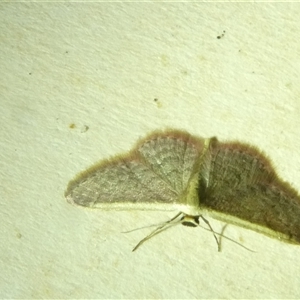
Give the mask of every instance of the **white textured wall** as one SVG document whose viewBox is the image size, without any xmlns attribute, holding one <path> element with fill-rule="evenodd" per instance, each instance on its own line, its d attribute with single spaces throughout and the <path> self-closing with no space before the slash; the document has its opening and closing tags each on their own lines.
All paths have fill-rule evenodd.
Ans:
<svg viewBox="0 0 300 300">
<path fill-rule="evenodd" d="M 223 240 L 223 251 L 219 254 L 211 232 L 178 226 L 152 239 L 133 254 L 130 250 L 150 229 L 122 235 L 123 231 L 159 222 L 172 217 L 174 213 L 154 212 L 105 212 L 80 209 L 67 204 L 63 195 L 68 181 L 76 174 L 100 159 L 130 149 L 136 140 L 152 130 L 167 127 L 176 127 L 204 137 L 216 136 L 220 139 L 238 139 L 258 146 L 269 154 L 277 167 L 279 174 L 300 191 L 300 84 L 300 34 L 299 3 L 102 3 L 1 3 L 0 8 L 0 98 L 1 104 L 0 151 L 0 298 L 7 298 L 242 298 L 285 298 L 300 297 L 300 246 L 293 246 L 235 226 L 227 226 L 226 235 L 256 251 L 252 253 L 228 241 Z M 219 231 L 223 224 L 210 218 L 211 225 Z"/>
</svg>

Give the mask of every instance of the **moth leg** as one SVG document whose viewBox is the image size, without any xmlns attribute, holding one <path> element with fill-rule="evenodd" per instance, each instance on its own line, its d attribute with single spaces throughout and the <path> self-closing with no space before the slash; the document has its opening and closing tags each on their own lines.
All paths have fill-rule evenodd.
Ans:
<svg viewBox="0 0 300 300">
<path fill-rule="evenodd" d="M 218 248 L 218 252 L 222 251 L 221 250 L 221 244 L 219 240 L 217 239 L 216 234 L 209 222 L 209 221 L 205 219 L 202 215 L 194 216 L 187 215 L 183 215 L 183 216 L 181 219 L 181 221 L 182 225 L 191 227 L 195 227 L 199 226 L 199 218 L 201 218 L 208 226 L 210 230 L 213 234 L 217 244 Z"/>
<path fill-rule="evenodd" d="M 201 219 L 207 224 L 213 234 L 217 244 L 218 248 L 218 252 L 221 252 L 221 244 L 219 240 L 217 238 L 215 232 L 210 224 L 208 220 L 207 220 L 201 215 L 200 214 Z"/>
</svg>

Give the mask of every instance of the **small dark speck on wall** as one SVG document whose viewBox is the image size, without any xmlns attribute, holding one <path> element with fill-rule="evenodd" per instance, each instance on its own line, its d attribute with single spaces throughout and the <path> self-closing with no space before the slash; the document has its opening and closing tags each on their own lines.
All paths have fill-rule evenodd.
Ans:
<svg viewBox="0 0 300 300">
<path fill-rule="evenodd" d="M 217 35 L 217 39 L 220 39 L 224 37 L 226 31 L 224 30 L 222 34 L 218 36 Z"/>
</svg>

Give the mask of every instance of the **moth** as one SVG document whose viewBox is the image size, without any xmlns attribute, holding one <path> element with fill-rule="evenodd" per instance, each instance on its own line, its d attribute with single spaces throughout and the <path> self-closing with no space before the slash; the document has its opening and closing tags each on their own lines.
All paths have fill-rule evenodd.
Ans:
<svg viewBox="0 0 300 300">
<path fill-rule="evenodd" d="M 184 131 L 170 129 L 161 131 L 155 131 L 139 141 L 130 152 L 101 161 L 80 174 L 69 183 L 65 195 L 68 202 L 75 205 L 106 210 L 158 210 L 177 211 L 177 215 L 167 222 L 159 226 L 136 246 L 134 250 L 146 240 L 171 226 L 179 223 L 192 226 L 198 226 L 200 217 L 209 224 L 203 216 L 209 216 L 227 223 L 238 225 L 290 243 L 300 244 L 300 198 L 296 191 L 287 183 L 278 177 L 269 159 L 257 148 L 240 142 L 219 142 L 216 137 L 206 138 L 196 137 Z"/>
</svg>

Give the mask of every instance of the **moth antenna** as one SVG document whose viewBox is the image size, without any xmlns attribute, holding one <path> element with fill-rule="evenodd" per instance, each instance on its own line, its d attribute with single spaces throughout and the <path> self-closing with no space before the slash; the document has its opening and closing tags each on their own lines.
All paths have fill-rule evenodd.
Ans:
<svg viewBox="0 0 300 300">
<path fill-rule="evenodd" d="M 169 223 L 175 219 L 180 215 L 183 213 L 178 213 L 176 216 L 171 219 L 167 221 L 155 224 L 143 226 L 138 228 L 136 228 L 126 231 L 120 232 L 123 233 L 129 233 L 140 230 L 147 228 L 154 227 L 159 227 L 168 223 Z"/>
<path fill-rule="evenodd" d="M 175 220 L 182 214 L 181 212 L 176 215 L 176 216 L 169 220 L 163 223 L 148 235 L 144 238 L 133 248 L 132 252 L 136 250 L 146 241 L 158 234 L 166 230 L 171 227 L 172 227 L 181 223 L 181 220 Z"/>
<path fill-rule="evenodd" d="M 232 239 L 224 235 L 223 234 L 225 229 L 228 225 L 229 224 L 225 224 L 225 227 L 224 225 L 221 233 L 216 232 L 212 232 L 216 235 L 220 236 L 220 238 L 224 238 L 234 243 L 247 250 L 251 252 L 257 252 L 253 250 Z M 198 226 L 207 231 L 210 231 L 211 233 L 211 229 L 208 229 L 204 227 L 199 224 Z M 221 248 L 221 241 L 220 243 L 220 250 Z"/>
<path fill-rule="evenodd" d="M 207 231 L 208 231 L 212 232 L 217 243 L 218 247 L 218 252 L 221 252 L 221 239 L 222 237 L 242 247 L 251 252 L 256 252 L 252 250 L 234 240 L 224 235 L 224 231 L 228 224 L 225 224 L 225 226 L 223 226 L 221 233 L 215 232 L 207 219 L 206 219 L 201 215 L 195 216 L 187 215 L 183 215 L 183 217 L 181 219 L 181 223 L 186 226 L 197 227 L 199 227 Z M 200 218 L 206 223 L 209 228 L 209 229 L 204 227 L 200 225 L 199 221 L 199 217 Z M 220 236 L 220 237 L 219 241 L 216 236 Z"/>
<path fill-rule="evenodd" d="M 127 233 L 142 229 L 149 227 L 159 226 L 144 238 L 133 248 L 132 252 L 136 251 L 143 243 L 160 233 L 176 225 L 181 224 L 188 226 L 199 227 L 207 231 L 212 232 L 216 241 L 218 248 L 218 252 L 221 252 L 221 239 L 224 238 L 230 241 L 251 252 L 256 252 L 252 250 L 232 239 L 228 237 L 223 234 L 225 229 L 228 225 L 223 226 L 221 233 L 215 232 L 207 219 L 206 219 L 201 215 L 195 217 L 195 216 L 184 215 L 184 214 L 180 212 L 174 216 L 174 217 L 167 221 L 159 224 L 146 226 L 128 231 L 122 233 Z M 199 217 L 206 223 L 209 229 L 204 227 L 199 224 Z M 179 220 L 175 220 L 182 215 L 183 215 Z M 220 236 L 219 241 L 217 236 Z"/>
</svg>

